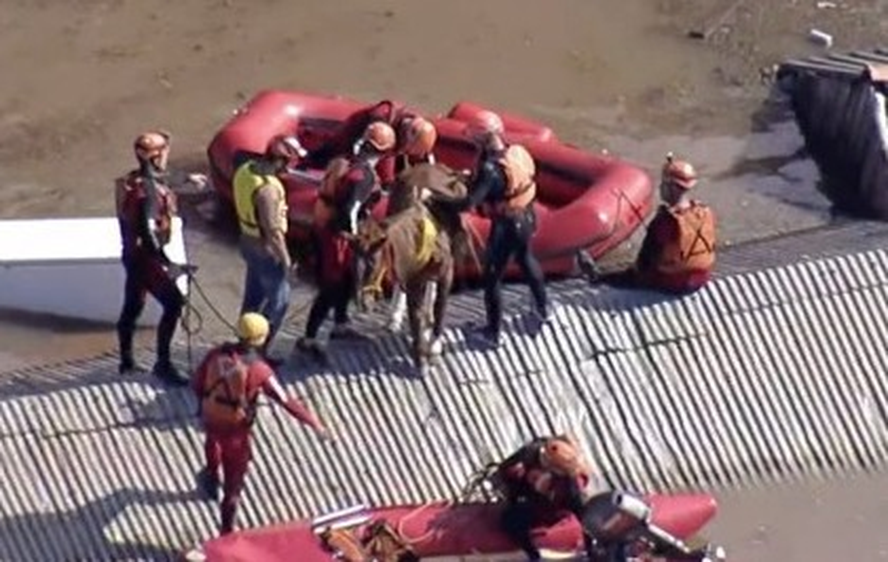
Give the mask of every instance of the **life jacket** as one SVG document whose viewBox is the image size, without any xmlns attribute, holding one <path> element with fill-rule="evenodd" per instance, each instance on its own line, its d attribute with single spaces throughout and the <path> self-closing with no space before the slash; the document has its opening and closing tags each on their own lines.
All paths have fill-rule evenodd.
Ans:
<svg viewBox="0 0 888 562">
<path fill-rule="evenodd" d="M 371 560 L 378 562 L 420 562 L 420 558 L 415 552 L 408 539 L 384 519 L 376 519 L 369 525 L 364 534 L 363 543 L 369 555 Z"/>
<path fill-rule="evenodd" d="M 354 170 L 360 170 L 360 173 L 373 175 L 374 183 L 377 178 L 372 167 L 363 162 L 356 162 L 344 157 L 337 157 L 330 161 L 325 171 L 314 208 L 314 221 L 316 226 L 325 227 L 335 218 L 342 205 L 353 180 L 349 177 Z"/>
<path fill-rule="evenodd" d="M 328 528 L 319 534 L 319 538 L 325 549 L 332 553 L 334 557 L 345 562 L 420 562 L 420 558 L 416 554 L 410 544 L 409 540 L 383 519 L 376 519 L 362 529 Z"/>
<path fill-rule="evenodd" d="M 255 418 L 259 388 L 251 389 L 249 382 L 251 362 L 231 347 L 223 347 L 216 351 L 216 355 L 209 363 L 201 399 L 201 413 L 204 424 L 218 430 L 228 430 L 248 427 Z"/>
<path fill-rule="evenodd" d="M 525 209 L 533 202 L 536 196 L 537 187 L 534 179 L 536 171 L 534 159 L 523 145 L 514 144 L 509 146 L 496 161 L 502 168 L 506 181 L 505 189 L 502 199 L 494 204 L 488 211 L 492 214 L 505 214 Z"/>
<path fill-rule="evenodd" d="M 556 503 L 561 503 L 565 498 L 567 477 L 559 474 L 548 468 L 543 463 L 541 457 L 542 448 L 552 439 L 560 440 L 574 446 L 568 439 L 561 437 L 553 437 L 546 439 L 539 439 L 535 440 L 504 461 L 498 469 L 494 477 L 494 483 L 505 496 L 520 496 L 528 494 Z M 587 486 L 592 477 L 586 464 L 581 461 L 574 477 L 581 490 Z"/>
<path fill-rule="evenodd" d="M 115 182 L 115 201 L 116 213 L 120 226 L 122 238 L 125 246 L 130 250 L 141 245 L 139 240 L 140 232 L 139 227 L 141 202 L 148 197 L 148 189 L 145 184 L 145 180 L 140 171 L 134 170 Z M 172 235 L 172 220 L 177 212 L 177 201 L 174 193 L 163 183 L 159 180 L 155 180 L 155 191 L 157 198 L 154 217 L 148 217 L 154 219 L 156 223 L 156 230 L 155 234 L 162 246 L 168 244 Z"/>
<path fill-rule="evenodd" d="M 716 240 L 714 215 L 709 207 L 693 201 L 690 207 L 682 209 L 669 209 L 665 211 L 674 220 L 677 227 L 677 235 L 662 247 L 654 267 L 655 271 L 662 274 L 671 275 L 697 271 L 710 271 L 714 265 Z"/>
<path fill-rule="evenodd" d="M 275 174 L 259 174 L 254 171 L 253 161 L 248 161 L 240 166 L 236 171 L 233 178 L 234 200 L 236 212 L 241 232 L 249 236 L 260 237 L 261 232 L 255 204 L 255 195 L 262 186 L 269 185 L 277 192 L 277 196 L 282 203 L 279 207 L 280 223 L 286 233 L 288 222 L 287 217 L 288 209 L 286 203 L 286 192 L 282 182 Z"/>
</svg>

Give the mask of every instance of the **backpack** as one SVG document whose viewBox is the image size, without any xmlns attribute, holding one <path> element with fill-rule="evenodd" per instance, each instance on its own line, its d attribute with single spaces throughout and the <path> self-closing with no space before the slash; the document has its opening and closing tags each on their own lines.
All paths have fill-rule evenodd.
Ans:
<svg viewBox="0 0 888 562">
<path fill-rule="evenodd" d="M 250 363 L 234 350 L 222 349 L 209 362 L 201 404 L 201 413 L 205 424 L 217 429 L 233 429 L 250 425 L 255 416 L 256 391 L 250 397 L 248 386 L 249 381 Z"/>
</svg>

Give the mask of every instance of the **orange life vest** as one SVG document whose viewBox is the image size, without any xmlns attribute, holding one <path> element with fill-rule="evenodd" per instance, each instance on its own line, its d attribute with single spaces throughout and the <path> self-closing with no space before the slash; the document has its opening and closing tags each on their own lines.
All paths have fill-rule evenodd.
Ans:
<svg viewBox="0 0 888 562">
<path fill-rule="evenodd" d="M 255 417 L 259 388 L 251 389 L 249 384 L 250 366 L 236 351 L 221 349 L 209 362 L 202 395 L 201 406 L 202 419 L 207 426 L 219 430 L 237 429 L 250 425 Z"/>
<path fill-rule="evenodd" d="M 314 219 L 316 226 L 323 227 L 327 225 L 333 219 L 336 209 L 336 200 L 338 184 L 348 171 L 350 166 L 347 158 L 339 156 L 331 160 L 326 168 L 319 190 L 318 197 L 314 206 Z"/>
<path fill-rule="evenodd" d="M 315 203 L 313 213 L 315 226 L 322 227 L 328 225 L 335 217 L 340 204 L 343 190 L 343 182 L 354 168 L 353 162 L 345 157 L 336 157 L 328 164 L 319 189 L 318 197 Z M 369 166 L 365 166 L 370 174 L 376 173 Z"/>
<path fill-rule="evenodd" d="M 144 179 L 139 171 L 133 171 L 115 181 L 115 200 L 116 212 L 121 228 L 121 234 L 124 240 L 124 244 L 138 245 L 138 225 L 141 201 L 147 197 L 148 193 Z M 172 220 L 177 212 L 177 203 L 175 195 L 162 181 L 155 180 L 155 189 L 158 199 L 158 203 L 155 208 L 157 214 L 152 218 L 156 221 L 158 241 L 164 245 L 170 242 L 172 234 Z"/>
<path fill-rule="evenodd" d="M 533 202 L 536 196 L 537 187 L 535 181 L 535 163 L 529 152 L 522 145 L 514 144 L 509 146 L 498 160 L 503 169 L 506 182 L 504 198 L 494 206 L 494 212 L 505 213 L 525 209 Z"/>
<path fill-rule="evenodd" d="M 674 219 L 678 229 L 677 235 L 662 248 L 654 267 L 658 273 L 669 275 L 678 274 L 694 271 L 710 271 L 714 265 L 716 240 L 714 215 L 711 209 L 705 205 L 693 201 L 690 207 L 682 209 L 670 209 L 666 212 Z"/>
</svg>

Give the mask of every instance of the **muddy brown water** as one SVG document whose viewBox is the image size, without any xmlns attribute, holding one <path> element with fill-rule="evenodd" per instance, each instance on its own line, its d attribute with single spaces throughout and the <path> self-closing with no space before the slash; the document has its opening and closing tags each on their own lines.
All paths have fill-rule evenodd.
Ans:
<svg viewBox="0 0 888 562">
<path fill-rule="evenodd" d="M 252 0 L 196 0 L 175 3 L 158 0 L 0 0 L 0 138 L 0 218 L 111 215 L 111 178 L 131 167 L 130 141 L 144 127 L 163 126 L 174 131 L 174 161 L 180 167 L 200 170 L 206 143 L 237 106 L 260 88 L 280 88 L 339 93 L 367 101 L 391 95 L 439 113 L 458 100 L 469 100 L 545 120 L 564 139 L 592 150 L 606 150 L 635 162 L 655 175 L 664 153 L 672 149 L 696 163 L 706 178 L 699 195 L 719 212 L 722 241 L 732 243 L 829 223 L 829 204 L 815 191 L 816 169 L 799 151 L 802 145 L 792 122 L 782 122 L 762 105 L 770 89 L 760 81 L 760 71 L 787 56 L 818 51 L 804 37 L 813 25 L 835 35 L 837 48 L 873 47 L 884 30 L 885 1 L 836 2 L 836 7 L 818 9 L 814 1 L 748 0 L 705 43 L 687 38 L 687 31 L 717 19 L 729 0 L 451 0 L 442 3 L 423 0 Z M 888 521 L 888 479 L 885 475 L 824 482 L 809 482 L 722 494 L 722 511 L 710 534 L 728 544 L 736 560 L 767 562 L 885 559 Z M 0 372 L 21 364 L 90 355 L 113 348 L 113 334 L 105 327 L 87 327 L 6 313 L 0 315 Z M 243 268 L 230 243 L 205 223 L 213 204 L 198 197 L 197 207 L 189 206 L 188 252 L 202 268 L 204 289 L 229 318 L 236 312 Z M 637 236 L 614 255 L 617 260 L 631 257 L 639 241 Z M 207 312 L 207 338 L 225 331 Z M 293 308 L 304 306 L 308 293 L 299 292 Z M 150 332 L 139 335 L 150 344 Z"/>
</svg>

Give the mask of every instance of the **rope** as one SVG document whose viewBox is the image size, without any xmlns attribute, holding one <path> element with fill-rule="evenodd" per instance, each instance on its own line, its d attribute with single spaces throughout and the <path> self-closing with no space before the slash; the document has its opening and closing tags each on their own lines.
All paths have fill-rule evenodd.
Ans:
<svg viewBox="0 0 888 562">
<path fill-rule="evenodd" d="M 448 500 L 442 505 L 446 509 L 458 505 L 469 499 L 474 492 L 481 488 L 482 484 L 487 481 L 499 466 L 498 462 L 490 462 L 471 475 L 467 484 L 463 489 L 457 498 Z M 399 520 L 396 529 L 398 535 L 409 547 L 427 541 L 435 532 L 434 528 L 429 530 L 419 536 L 414 538 L 408 537 L 404 531 L 405 523 L 430 508 L 433 504 L 427 503 L 417 507 Z M 491 501 L 489 495 L 485 493 L 484 496 L 485 501 Z"/>
<path fill-rule="evenodd" d="M 204 317 L 195 305 L 193 296 L 195 292 L 217 319 L 234 334 L 238 333 L 235 326 L 225 316 L 207 295 L 202 286 L 196 278 L 196 266 L 185 266 L 182 270 L 183 274 L 187 276 L 188 289 L 183 312 L 180 322 L 181 328 L 186 335 L 186 344 L 189 372 L 193 372 L 193 338 L 204 329 Z M 310 299 L 296 308 L 291 307 L 285 321 L 288 322 L 295 316 L 301 315 L 313 303 Z"/>
<path fill-rule="evenodd" d="M 186 348 L 189 374 L 194 372 L 193 348 L 193 338 L 204 328 L 204 318 L 195 305 L 193 297 L 194 291 L 198 294 L 206 305 L 216 317 L 220 321 L 234 333 L 236 332 L 234 325 L 228 321 L 207 296 L 196 277 L 196 266 L 184 266 L 181 271 L 187 276 L 187 295 L 185 299 L 184 311 L 179 324 L 186 335 Z"/>
<path fill-rule="evenodd" d="M 433 527 L 418 537 L 414 538 L 408 537 L 404 531 L 404 526 L 407 521 L 417 516 L 425 510 L 431 507 L 433 504 L 427 503 L 417 507 L 417 508 L 407 514 L 399 520 L 396 531 L 398 536 L 409 546 L 413 546 L 426 541 L 434 535 L 436 531 Z M 449 500 L 444 503 L 444 508 L 448 508 L 456 504 L 456 500 Z"/>
</svg>

